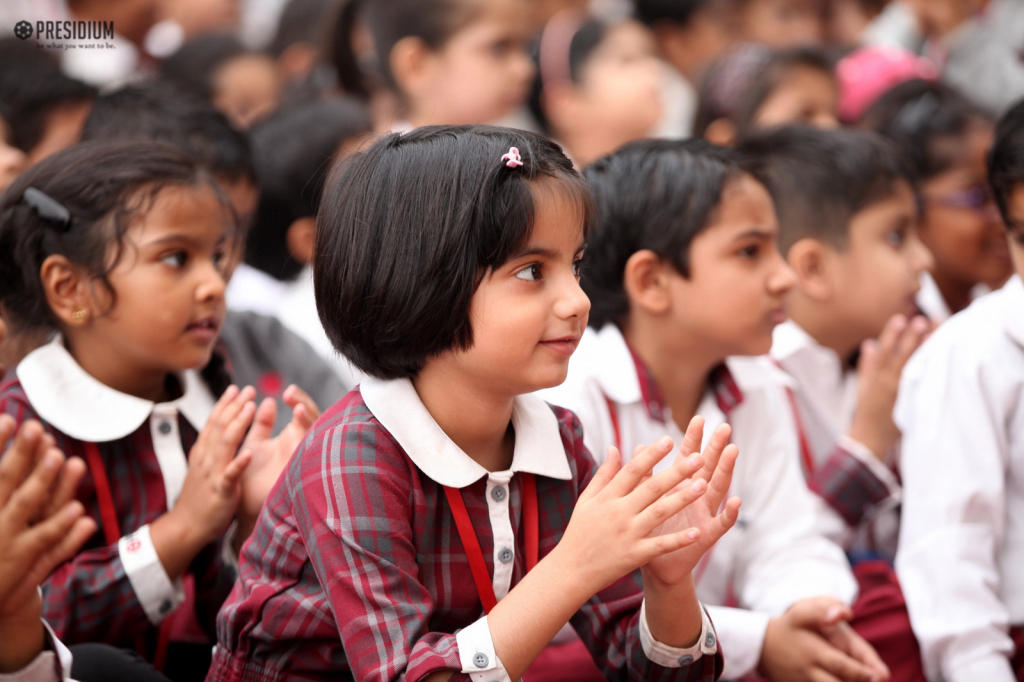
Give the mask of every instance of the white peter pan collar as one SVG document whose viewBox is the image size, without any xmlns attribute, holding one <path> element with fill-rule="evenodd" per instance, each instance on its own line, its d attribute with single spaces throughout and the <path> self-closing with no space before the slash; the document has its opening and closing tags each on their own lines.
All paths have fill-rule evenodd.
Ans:
<svg viewBox="0 0 1024 682">
<path fill-rule="evenodd" d="M 445 486 L 460 488 L 470 485 L 490 473 L 459 448 L 443 431 L 426 409 L 409 379 L 385 380 L 368 377 L 360 383 L 360 391 L 364 402 L 377 419 L 391 434 L 420 470 L 433 480 Z M 558 421 L 550 406 L 535 395 L 521 395 L 513 400 L 512 423 L 515 433 L 515 444 L 511 471 L 538 475 L 561 480 L 570 480 L 572 476 L 562 440 Z"/>
<path fill-rule="evenodd" d="M 216 401 L 196 371 L 185 371 L 181 376 L 184 393 L 178 400 L 159 404 L 120 392 L 102 383 L 87 373 L 75 360 L 63 345 L 62 338 L 58 335 L 54 340 L 26 356 L 16 368 L 16 374 L 33 408 L 40 418 L 71 437 L 85 442 L 106 442 L 120 439 L 136 431 L 158 407 L 179 410 L 194 428 L 202 430 Z"/>
</svg>

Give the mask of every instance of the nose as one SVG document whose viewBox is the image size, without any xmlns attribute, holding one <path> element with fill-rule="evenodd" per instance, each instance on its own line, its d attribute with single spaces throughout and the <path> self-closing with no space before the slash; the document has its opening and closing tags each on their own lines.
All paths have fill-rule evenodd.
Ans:
<svg viewBox="0 0 1024 682">
<path fill-rule="evenodd" d="M 196 290 L 196 297 L 201 302 L 214 302 L 224 299 L 226 288 L 226 281 L 225 277 L 217 263 L 213 259 L 209 259 L 200 269 L 198 274 L 199 280 Z"/>
<path fill-rule="evenodd" d="M 783 257 L 780 252 L 776 249 L 772 271 L 768 279 L 768 288 L 771 293 L 776 296 L 783 296 L 793 289 L 797 283 L 797 276 L 795 271 Z"/>
<path fill-rule="evenodd" d="M 934 259 L 932 253 L 928 248 L 921 240 L 916 229 L 910 232 L 907 246 L 908 246 L 910 262 L 913 269 L 916 275 L 920 275 L 923 271 L 930 271 L 934 266 Z"/>
<path fill-rule="evenodd" d="M 591 306 L 591 302 L 574 276 L 566 278 L 566 284 L 560 288 L 559 294 L 554 307 L 554 311 L 557 317 L 568 320 L 575 319 L 582 319 L 585 326 Z"/>
</svg>

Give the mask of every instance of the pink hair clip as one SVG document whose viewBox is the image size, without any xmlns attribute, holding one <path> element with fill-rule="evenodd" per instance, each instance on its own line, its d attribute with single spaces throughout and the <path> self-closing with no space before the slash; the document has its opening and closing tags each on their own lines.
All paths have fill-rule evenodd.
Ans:
<svg viewBox="0 0 1024 682">
<path fill-rule="evenodd" d="M 505 165 L 510 168 L 514 168 L 521 167 L 523 164 L 522 158 L 519 151 L 516 147 L 510 147 L 509 152 L 502 156 L 501 160 L 506 162 Z"/>
</svg>

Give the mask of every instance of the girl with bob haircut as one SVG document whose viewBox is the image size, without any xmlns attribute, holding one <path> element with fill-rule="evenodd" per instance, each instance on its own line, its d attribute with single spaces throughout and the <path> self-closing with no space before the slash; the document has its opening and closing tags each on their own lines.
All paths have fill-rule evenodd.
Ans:
<svg viewBox="0 0 1024 682">
<path fill-rule="evenodd" d="M 565 380 L 568 361 L 587 325 L 589 302 L 579 286 L 579 267 L 592 210 L 587 188 L 557 145 L 531 133 L 484 126 L 436 126 L 385 136 L 337 168 L 328 182 L 318 221 L 314 278 L 319 313 L 331 340 L 368 378 L 322 416 L 271 493 L 254 535 L 240 556 L 240 579 L 220 615 L 211 680 L 366 679 L 419 681 L 518 680 L 562 626 L 571 622 L 606 679 L 712 681 L 722 671 L 716 635 L 694 592 L 691 572 L 704 553 L 736 522 L 739 499 L 725 500 L 737 454 L 726 426 L 716 431 L 701 456 L 702 420 L 692 422 L 673 465 L 651 477 L 652 466 L 673 448 L 669 438 L 637 451 L 628 467 L 613 447 L 599 470 L 584 446 L 579 422 L 569 411 L 549 406 L 531 393 Z M 630 573 L 643 571 L 642 589 Z"/>
</svg>

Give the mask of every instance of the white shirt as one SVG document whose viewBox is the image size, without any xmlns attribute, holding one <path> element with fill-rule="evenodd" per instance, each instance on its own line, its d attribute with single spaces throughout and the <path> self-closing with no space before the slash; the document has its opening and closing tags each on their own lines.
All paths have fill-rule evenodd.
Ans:
<svg viewBox="0 0 1024 682">
<path fill-rule="evenodd" d="M 197 430 L 203 429 L 215 403 L 214 398 L 196 371 L 184 372 L 180 378 L 184 395 L 173 401 L 159 404 L 120 392 L 96 380 L 80 366 L 66 349 L 60 336 L 26 356 L 17 367 L 16 374 L 29 401 L 39 417 L 60 431 L 77 440 L 94 443 L 114 441 L 127 437 L 145 423 L 149 423 L 154 449 L 164 483 L 168 509 L 172 509 L 181 492 L 187 471 L 187 459 L 182 447 L 177 418 L 179 413 Z M 181 578 L 172 582 L 161 564 L 151 540 L 148 524 L 119 539 L 118 550 L 128 578 L 151 623 L 158 624 L 186 600 Z"/>
<path fill-rule="evenodd" d="M 927 272 L 922 272 L 920 276 L 921 288 L 916 296 L 916 303 L 927 318 L 934 323 L 942 323 L 949 319 L 953 314 L 932 276 Z M 973 287 L 970 297 L 972 301 L 992 291 L 990 287 L 981 282 Z"/>
<path fill-rule="evenodd" d="M 903 518 L 896 567 L 929 679 L 956 682 L 1012 682 L 1016 678 L 1007 661 L 1014 647 L 1006 632 L 1009 625 L 1024 623 L 1024 395 L 1024 287 L 1016 275 L 1003 289 L 982 298 L 941 326 L 913 357 L 904 370 L 895 416 L 903 435 Z"/>
<path fill-rule="evenodd" d="M 898 509 L 901 487 L 897 476 L 864 445 L 847 436 L 857 405 L 857 373 L 845 364 L 836 352 L 821 345 L 797 324 L 790 320 L 774 328 L 771 356 L 796 382 L 792 389 L 799 420 L 795 425 L 802 432 L 814 465 L 818 471 L 840 450 L 855 461 L 860 470 L 877 482 L 881 490 L 880 499 L 868 513 L 863 521 L 852 526 L 828 504 L 817 504 L 820 527 L 827 536 L 853 551 L 880 550 L 889 555 L 894 555 L 899 522 Z M 890 461 L 895 461 L 899 451 L 889 453 Z"/>
<path fill-rule="evenodd" d="M 572 476 L 556 416 L 550 407 L 534 395 L 518 396 L 514 402 L 511 422 L 515 433 L 513 460 L 509 470 L 494 472 L 485 469 L 457 446 L 438 425 L 423 404 L 409 379 L 387 381 L 368 376 L 359 387 L 365 404 L 424 474 L 444 486 L 463 488 L 487 477 L 485 497 L 494 541 L 492 588 L 499 602 L 510 591 L 514 562 L 501 553 L 514 552 L 515 538 L 509 506 L 511 496 L 505 492 L 494 494 L 495 489 L 506 491 L 515 473 L 529 473 L 565 481 L 571 480 Z M 464 673 L 469 674 L 475 682 L 511 682 L 508 673 L 496 655 L 486 616 L 455 633 Z M 712 626 L 705 613 L 698 645 L 686 649 L 670 647 L 653 639 L 641 605 L 640 642 L 648 658 L 664 667 L 680 667 L 679 659 L 687 655 L 693 660 L 718 651 L 711 637 L 712 647 L 704 645 Z M 481 667 L 473 659 L 482 653 L 488 663 Z"/>
<path fill-rule="evenodd" d="M 697 411 L 706 419 L 705 440 L 726 417 L 722 407 L 729 408 L 728 422 L 733 426 L 732 440 L 740 451 L 730 493 L 743 499 L 738 522 L 708 553 L 695 572 L 698 597 L 709 606 L 725 659 L 724 678 L 739 678 L 757 669 L 768 621 L 783 614 L 796 601 L 825 594 L 851 605 L 856 595 L 857 587 L 842 550 L 814 530 L 814 498 L 805 485 L 798 463 L 797 445 L 783 389 L 789 379 L 765 358 L 729 358 L 723 380 L 706 393 Z M 632 354 L 616 325 L 607 325 L 599 332 L 589 328 L 570 362 L 568 378 L 561 386 L 541 393 L 546 400 L 573 410 L 581 420 L 588 449 L 602 462 L 607 446 L 617 444 L 609 400 L 614 404 L 622 451 L 627 459 L 636 444 L 650 444 L 667 434 L 679 445 L 684 435 L 657 394 L 642 383 Z M 670 464 L 675 452 L 655 468 L 661 470 Z M 734 600 L 741 608 L 723 607 Z"/>
</svg>

